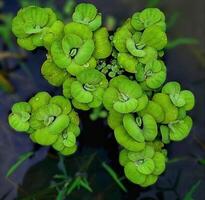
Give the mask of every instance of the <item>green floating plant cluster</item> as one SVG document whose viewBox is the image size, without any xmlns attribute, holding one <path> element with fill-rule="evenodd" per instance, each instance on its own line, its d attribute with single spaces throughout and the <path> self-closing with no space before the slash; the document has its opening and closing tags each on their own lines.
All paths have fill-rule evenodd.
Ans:
<svg viewBox="0 0 205 200">
<path fill-rule="evenodd" d="M 27 50 L 33 50 L 38 47 L 45 47 L 47 51 L 47 60 L 42 64 L 41 72 L 44 77 L 51 85 L 62 88 L 63 96 L 52 97 L 46 92 L 39 92 L 27 102 L 16 103 L 12 108 L 12 112 L 9 116 L 9 125 L 17 131 L 28 133 L 32 141 L 41 145 L 50 145 L 55 149 L 65 155 L 73 154 L 77 150 L 76 139 L 80 132 L 79 125 L 79 117 L 73 108 L 86 111 L 92 109 L 101 114 L 103 105 L 108 112 L 108 125 L 113 129 L 116 140 L 121 147 L 119 162 L 124 168 L 125 175 L 130 181 L 143 187 L 154 184 L 160 175 L 164 172 L 167 159 L 167 152 L 164 146 L 172 141 L 180 141 L 187 137 L 192 127 L 192 120 L 187 114 L 194 106 L 195 100 L 193 94 L 187 90 L 183 90 L 178 82 L 169 82 L 165 84 L 167 69 L 162 59 L 167 42 L 165 16 L 158 8 L 148 8 L 140 12 L 136 12 L 119 27 L 115 33 L 110 34 L 106 28 L 102 26 L 102 17 L 94 5 L 86 3 L 80 3 L 75 9 L 70 23 L 65 24 L 57 19 L 56 15 L 51 9 L 32 6 L 21 9 L 13 20 L 12 29 L 20 46 Z"/>
<path fill-rule="evenodd" d="M 46 145 L 44 146 L 52 145 L 53 148 L 60 152 L 64 155 L 69 155 L 74 153 L 77 149 L 76 138 L 80 133 L 79 123 L 79 119 L 78 115 L 72 108 L 71 104 L 69 100 L 62 96 L 56 96 L 52 97 L 46 92 L 39 92 L 27 102 L 19 102 L 13 105 L 12 112 L 9 116 L 9 123 L 11 127 L 17 131 L 22 132 L 26 132 L 29 136 L 32 141 L 41 145 Z"/>
</svg>

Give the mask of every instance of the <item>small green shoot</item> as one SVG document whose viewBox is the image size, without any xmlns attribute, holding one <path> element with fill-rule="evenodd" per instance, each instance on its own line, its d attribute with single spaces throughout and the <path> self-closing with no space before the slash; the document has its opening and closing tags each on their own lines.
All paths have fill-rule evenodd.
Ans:
<svg viewBox="0 0 205 200">
<path fill-rule="evenodd" d="M 6 177 L 8 177 L 12 175 L 23 163 L 25 161 L 31 156 L 33 155 L 33 152 L 27 152 L 23 154 L 18 158 L 18 159 L 16 163 L 11 166 L 7 172 Z"/>
<path fill-rule="evenodd" d="M 193 194 L 195 193 L 201 182 L 200 180 L 194 184 L 191 188 L 185 195 L 183 199 L 184 200 L 196 200 L 193 198 Z"/>
<path fill-rule="evenodd" d="M 180 38 L 177 38 L 171 41 L 169 41 L 166 47 L 167 50 L 169 50 L 177 47 L 183 45 L 194 45 L 198 44 L 198 40 L 194 38 L 189 38 L 184 37 Z"/>
<path fill-rule="evenodd" d="M 173 26 L 174 28 L 174 26 L 179 18 L 180 17 L 180 13 L 176 11 L 176 12 L 173 13 L 170 17 L 167 22 L 167 29 L 170 30 Z"/>
<path fill-rule="evenodd" d="M 59 157 L 58 168 L 61 170 L 62 174 L 57 174 L 53 177 L 58 183 L 62 183 L 63 184 L 62 187 L 55 187 L 58 192 L 58 194 L 56 198 L 56 200 L 61 200 L 65 199 L 65 197 L 69 196 L 72 192 L 81 188 L 83 188 L 88 191 L 91 192 L 93 192 L 92 188 L 91 188 L 87 179 L 85 176 L 85 173 L 81 173 L 80 171 L 82 171 L 85 169 L 87 169 L 94 158 L 96 154 L 92 154 L 90 158 L 82 167 L 76 174 L 75 178 L 72 178 L 68 175 L 66 167 L 64 161 L 64 156 L 60 154 L 59 153 Z M 56 183 L 55 180 L 54 183 Z"/>
<path fill-rule="evenodd" d="M 58 168 L 62 171 L 63 175 L 63 176 L 68 177 L 67 172 L 64 161 L 64 156 L 59 153 L 59 157 Z"/>
<path fill-rule="evenodd" d="M 65 14 L 71 15 L 73 11 L 76 4 L 75 0 L 69 0 L 71 1 L 66 1 L 64 6 L 63 10 Z"/>
<path fill-rule="evenodd" d="M 0 35 L 2 39 L 3 37 L 3 40 L 7 46 L 11 48 L 13 47 L 13 43 L 11 37 L 12 39 L 11 30 L 11 25 L 13 17 L 13 14 L 7 13 L 3 15 L 2 14 L 2 19 L 1 19 L 3 23 L 0 26 Z"/>
<path fill-rule="evenodd" d="M 162 1 L 160 0 L 147 0 L 147 4 L 146 7 L 155 7 Z"/>
<path fill-rule="evenodd" d="M 178 157 L 168 160 L 168 164 L 174 163 L 182 161 L 185 161 L 189 159 L 190 158 L 185 156 L 183 157 Z"/>
<path fill-rule="evenodd" d="M 121 189 L 125 192 L 127 192 L 127 190 L 123 184 L 122 185 L 121 178 L 119 178 L 116 172 L 108 165 L 104 162 L 103 161 L 102 166 L 108 173 L 113 179 L 120 188 Z"/>
<path fill-rule="evenodd" d="M 205 159 L 202 159 L 198 160 L 199 164 L 204 165 L 205 165 Z"/>
<path fill-rule="evenodd" d="M 66 196 L 70 195 L 74 190 L 79 189 L 82 187 L 83 188 L 90 192 L 93 192 L 92 188 L 90 187 L 89 183 L 85 177 L 77 176 L 72 182 L 72 183 L 67 186 L 66 189 Z"/>
<path fill-rule="evenodd" d="M 6 77 L 2 74 L 1 73 L 0 71 L 0 90 L 2 90 L 8 93 L 11 93 L 13 90 L 13 86 L 12 85 Z"/>
</svg>

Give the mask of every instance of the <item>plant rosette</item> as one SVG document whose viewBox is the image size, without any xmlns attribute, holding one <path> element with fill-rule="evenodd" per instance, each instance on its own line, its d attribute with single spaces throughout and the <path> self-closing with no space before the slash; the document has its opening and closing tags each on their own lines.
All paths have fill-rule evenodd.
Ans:
<svg viewBox="0 0 205 200">
<path fill-rule="evenodd" d="M 136 68 L 137 73 L 135 75 L 136 80 L 141 83 L 141 87 L 142 86 L 144 90 L 152 90 L 160 88 L 161 85 L 165 82 L 166 78 L 166 67 L 163 62 L 164 61 L 158 60 L 152 60 L 154 61 L 150 62 L 144 66 L 143 64 L 138 64 Z"/>
<path fill-rule="evenodd" d="M 104 94 L 103 101 L 103 103 L 106 109 L 110 111 L 110 110 L 114 110 L 120 113 L 126 114 L 125 113 L 137 112 L 144 109 L 146 106 L 148 102 L 148 98 L 146 94 L 143 91 L 140 85 L 135 81 L 129 80 L 126 76 L 122 75 L 114 78 L 109 82 L 109 86 L 106 90 Z"/>
<path fill-rule="evenodd" d="M 166 163 L 166 157 L 163 152 L 159 151 L 157 151 L 153 148 L 154 147 L 148 144 L 147 143 L 145 147 L 142 151 L 138 152 L 133 152 L 125 149 L 121 150 L 119 157 L 119 161 L 120 163 L 124 168 L 125 175 L 130 181 L 143 187 L 145 187 L 149 186 L 153 184 L 157 181 L 159 175 L 163 173 L 165 171 Z"/>
<path fill-rule="evenodd" d="M 145 146 L 145 142 L 150 142 L 155 140 L 158 134 L 158 130 L 157 123 L 153 117 L 151 115 L 147 114 L 142 117 L 138 116 L 136 113 L 128 114 L 121 114 L 115 111 L 110 111 L 108 117 L 108 125 L 114 130 L 114 134 L 117 141 L 122 147 L 131 151 L 141 151 Z"/>
<path fill-rule="evenodd" d="M 20 102 L 15 104 L 12 108 L 12 112 L 9 116 L 9 123 L 11 127 L 20 132 L 24 132 L 28 133 L 32 141 L 41 145 L 47 146 L 55 144 L 57 141 L 57 144 L 59 139 L 63 134 L 63 143 L 67 149 L 61 148 L 54 148 L 64 153 L 62 154 L 69 154 L 68 149 L 69 147 L 76 148 L 76 142 L 75 138 L 79 135 L 80 131 L 79 126 L 79 118 L 76 112 L 72 108 L 69 100 L 68 100 L 62 96 L 56 96 L 52 97 L 46 92 L 39 92 L 27 102 Z M 72 138 L 73 140 L 73 147 L 71 144 L 67 145 Z"/>
<path fill-rule="evenodd" d="M 63 89 L 63 93 L 65 97 L 73 99 L 72 100 L 72 102 L 75 108 L 83 110 L 88 110 L 91 108 L 95 108 L 101 106 L 103 101 L 103 96 L 104 92 L 108 85 L 108 82 L 106 78 L 102 73 L 95 69 L 87 69 L 78 74 L 74 80 L 74 78 L 68 79 L 64 82 Z"/>
<path fill-rule="evenodd" d="M 65 80 L 70 76 L 66 69 L 59 68 L 52 60 L 51 58 L 48 58 L 43 64 L 41 68 L 41 73 L 43 76 L 48 82 L 50 84 L 57 87 L 62 86 Z"/>
<path fill-rule="evenodd" d="M 44 35 L 45 35 L 49 36 L 47 34 L 49 31 L 58 36 L 60 35 L 59 29 L 59 25 L 61 30 L 63 26 L 63 23 L 57 20 L 56 14 L 49 8 L 42 8 L 35 6 L 29 6 L 18 11 L 17 16 L 13 19 L 12 24 L 12 30 L 14 34 L 17 38 L 17 41 L 18 45 L 27 50 L 33 50 L 37 47 L 44 46 Z M 49 40 L 54 40 L 54 36 L 53 38 Z M 57 29 L 54 27 L 58 27 Z M 59 32 L 57 34 L 56 31 Z"/>
<path fill-rule="evenodd" d="M 140 32 L 141 31 L 136 31 L 133 26 L 134 23 L 132 19 L 131 20 L 127 20 L 122 27 L 118 28 L 114 35 L 113 40 L 112 40 L 115 47 L 119 53 L 118 56 L 118 64 L 128 72 L 132 73 L 136 73 L 136 67 L 138 63 L 145 64 L 147 64 L 152 61 L 158 59 L 158 57 L 161 57 L 162 49 L 166 46 L 167 42 L 167 37 L 165 32 L 157 25 L 148 26 Z M 147 21 L 149 21 L 149 16 L 147 16 Z"/>
</svg>

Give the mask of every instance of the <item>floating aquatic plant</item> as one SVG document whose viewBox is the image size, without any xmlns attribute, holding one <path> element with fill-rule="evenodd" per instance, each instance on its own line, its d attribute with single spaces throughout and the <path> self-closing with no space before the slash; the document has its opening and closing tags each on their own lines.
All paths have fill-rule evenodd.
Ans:
<svg viewBox="0 0 205 200">
<path fill-rule="evenodd" d="M 144 92 L 143 94 L 143 91 L 140 85 L 135 81 L 129 80 L 126 76 L 122 75 L 114 78 L 109 82 L 109 86 L 106 90 L 104 94 L 103 102 L 106 109 L 109 110 L 115 109 L 114 110 L 120 113 L 127 113 L 136 112 L 141 110 L 145 107 L 148 102 L 148 98 Z"/>
<path fill-rule="evenodd" d="M 160 175 L 165 171 L 167 156 L 166 145 L 172 141 L 181 141 L 189 135 L 192 127 L 192 118 L 186 114 L 194 107 L 195 99 L 191 91 L 181 89 L 179 82 L 169 82 L 165 84 L 167 73 L 166 67 L 162 59 L 167 42 L 165 17 L 162 11 L 156 8 L 148 8 L 140 12 L 136 12 L 119 27 L 115 32 L 111 33 L 102 25 L 102 16 L 94 5 L 86 3 L 78 4 L 72 16 L 72 21 L 66 24 L 57 19 L 56 15 L 51 9 L 32 6 L 21 9 L 13 20 L 12 29 L 20 46 L 28 50 L 33 50 L 37 47 L 43 46 L 48 50 L 47 59 L 41 67 L 41 72 L 45 79 L 52 85 L 58 87 L 62 86 L 62 96 L 52 96 L 46 92 L 39 92 L 27 102 L 15 103 L 8 118 L 9 124 L 14 130 L 27 133 L 33 142 L 43 145 L 52 147 L 64 155 L 72 155 L 77 149 L 76 139 L 80 133 L 78 113 L 72 108 L 86 111 L 92 109 L 91 119 L 95 120 L 99 117 L 107 117 L 107 123 L 113 131 L 117 142 L 121 147 L 119 162 L 124 168 L 125 176 L 132 182 L 141 186 L 146 187 L 155 183 Z"/>
<path fill-rule="evenodd" d="M 132 73 L 136 73 L 136 69 L 132 67 L 135 66 L 139 63 L 147 64 L 155 60 L 160 56 L 161 52 L 167 43 L 167 37 L 165 31 L 166 28 L 163 28 L 159 25 L 165 24 L 164 19 L 165 19 L 163 13 L 157 9 L 149 8 L 151 9 L 146 9 L 141 13 L 135 13 L 132 18 L 128 20 L 119 28 L 117 30 L 114 35 L 113 39 L 113 43 L 118 52 L 119 52 L 118 59 L 119 64 L 128 72 Z M 143 15 L 140 19 L 139 15 Z M 154 23 L 159 21 L 159 23 Z"/>
<path fill-rule="evenodd" d="M 143 64 L 138 64 L 136 68 L 136 72 L 137 71 L 135 75 L 137 81 L 141 83 L 144 87 L 144 89 L 150 89 L 150 90 L 159 88 L 165 81 L 166 79 L 166 67 L 163 62 L 164 61 L 158 60 L 154 60 L 143 66 Z"/>
<path fill-rule="evenodd" d="M 44 34 L 46 34 L 49 29 L 57 22 L 57 18 L 55 13 L 49 8 L 42 8 L 35 6 L 30 6 L 19 10 L 16 17 L 13 19 L 12 26 L 12 30 L 17 38 L 18 45 L 27 50 L 34 50 L 36 47 L 43 46 L 43 40 Z M 54 30 L 58 31 L 58 28 Z"/>
<path fill-rule="evenodd" d="M 43 64 L 41 68 L 41 73 L 43 76 L 51 85 L 56 86 L 61 86 L 64 82 L 70 75 L 68 73 L 66 69 L 62 69 L 57 66 L 52 60 L 53 59 L 47 59 Z"/>
<path fill-rule="evenodd" d="M 102 17 L 100 13 L 99 14 L 95 6 L 91 4 L 86 3 L 82 3 L 78 5 L 77 5 L 73 14 L 72 18 L 74 22 L 76 22 L 81 23 L 86 25 L 93 31 L 97 30 L 101 25 L 102 23 Z"/>
<path fill-rule="evenodd" d="M 155 149 L 153 145 L 148 143 L 147 143 L 143 150 L 135 152 L 125 149 L 121 150 L 119 157 L 119 161 L 120 163 L 124 168 L 125 175 L 130 181 L 143 187 L 145 187 L 149 186 L 153 184 L 157 181 L 159 175 L 163 173 L 165 169 L 166 163 L 166 155 L 163 151 Z"/>
<path fill-rule="evenodd" d="M 138 31 L 141 31 L 151 26 L 157 26 L 161 28 L 164 32 L 166 30 L 166 26 L 164 13 L 157 8 L 147 8 L 142 11 L 143 12 L 138 12 L 134 13 L 131 19 L 131 23 L 134 29 Z"/>
<path fill-rule="evenodd" d="M 24 132 L 28 133 L 32 141 L 41 145 L 46 145 L 44 146 L 52 145 L 55 149 L 59 151 L 63 154 L 67 155 L 71 154 L 75 152 L 77 148 L 76 141 L 76 137 L 80 134 L 79 123 L 79 118 L 76 112 L 72 109 L 71 104 L 69 100 L 62 96 L 56 96 L 52 97 L 46 92 L 39 92 L 27 102 L 21 102 L 14 104 L 12 108 L 12 112 L 9 116 L 9 123 L 11 127 L 18 131 Z"/>
</svg>

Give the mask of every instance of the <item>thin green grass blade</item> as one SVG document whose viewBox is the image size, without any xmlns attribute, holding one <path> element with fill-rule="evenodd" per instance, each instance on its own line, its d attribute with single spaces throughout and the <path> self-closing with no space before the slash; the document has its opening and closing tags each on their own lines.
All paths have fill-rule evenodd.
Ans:
<svg viewBox="0 0 205 200">
<path fill-rule="evenodd" d="M 64 192 L 62 191 L 60 191 L 57 196 L 56 199 L 57 200 L 63 200 L 64 198 Z"/>
<path fill-rule="evenodd" d="M 170 17 L 167 22 L 167 30 L 170 30 L 173 26 L 174 28 L 174 26 L 177 22 L 178 18 L 179 20 L 180 14 L 180 13 L 176 11 L 176 12 L 173 13 Z"/>
<path fill-rule="evenodd" d="M 81 187 L 82 187 L 88 191 L 91 192 L 93 192 L 92 188 L 90 187 L 89 183 L 85 177 L 84 180 L 82 178 L 80 182 Z"/>
<path fill-rule="evenodd" d="M 125 192 L 127 192 L 127 190 L 123 184 L 122 183 L 116 172 L 108 165 L 104 162 L 102 164 L 103 167 L 113 179 L 120 188 Z"/>
<path fill-rule="evenodd" d="M 22 154 L 16 162 L 16 163 L 13 164 L 9 169 L 6 174 L 6 177 L 8 177 L 12 175 L 23 163 L 25 161 L 32 155 L 33 155 L 33 152 L 27 152 L 23 154 Z"/>
<path fill-rule="evenodd" d="M 8 79 L 5 79 L 7 78 L 3 76 L 3 73 L 2 75 L 0 71 L 0 90 L 2 90 L 8 93 L 14 92 L 13 91 L 14 89 L 12 84 L 11 83 Z"/>
<path fill-rule="evenodd" d="M 147 0 L 147 4 L 146 7 L 155 7 L 162 1 L 160 0 Z"/>
<path fill-rule="evenodd" d="M 75 6 L 76 3 L 75 0 L 69 0 L 71 1 L 66 1 L 63 9 L 64 13 L 64 14 L 71 15 L 73 13 Z"/>
<path fill-rule="evenodd" d="M 59 153 L 59 158 L 58 167 L 62 172 L 65 177 L 68 177 L 67 171 L 65 165 L 64 160 L 64 156 Z"/>
<path fill-rule="evenodd" d="M 76 178 L 72 183 L 67 186 L 66 191 L 66 196 L 70 195 L 78 186 L 80 182 L 80 179 L 78 178 Z"/>
<path fill-rule="evenodd" d="M 198 160 L 199 163 L 203 165 L 205 165 L 205 159 L 200 159 L 202 160 Z"/>
<path fill-rule="evenodd" d="M 198 181 L 197 181 L 185 195 L 186 196 L 182 199 L 185 200 L 198 200 L 193 198 L 193 196 L 194 192 L 195 193 L 201 182 L 200 180 Z"/>
<path fill-rule="evenodd" d="M 189 160 L 189 157 L 185 156 L 183 157 L 178 157 L 168 160 L 167 164 L 168 163 L 169 164 L 178 162 L 183 161 Z"/>
<path fill-rule="evenodd" d="M 57 174 L 53 176 L 54 179 L 58 179 L 63 180 L 67 178 L 65 175 Z"/>
<path fill-rule="evenodd" d="M 64 188 L 62 189 L 58 192 L 57 198 L 56 196 L 56 200 L 63 200 L 67 197 L 65 196 L 66 188 L 67 187 L 62 187 Z"/>
<path fill-rule="evenodd" d="M 199 43 L 197 39 L 193 38 L 189 38 L 184 37 L 180 38 L 177 38 L 171 41 L 169 41 L 166 47 L 167 50 L 173 49 L 179 46 L 184 45 L 195 45 Z"/>
</svg>

